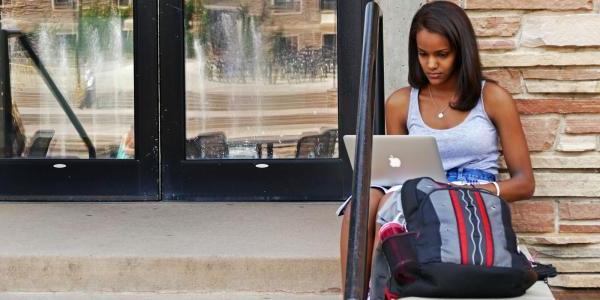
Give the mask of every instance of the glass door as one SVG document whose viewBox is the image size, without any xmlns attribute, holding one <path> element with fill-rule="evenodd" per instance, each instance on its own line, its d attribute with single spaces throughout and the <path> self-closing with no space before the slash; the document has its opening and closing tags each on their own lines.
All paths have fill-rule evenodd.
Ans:
<svg viewBox="0 0 600 300">
<path fill-rule="evenodd" d="M 0 187 L 0 197 L 4 199 L 51 200 L 147 200 L 159 198 L 158 175 L 158 141 L 157 1 L 111 0 L 46 0 L 41 1 L 3 1 L 0 7 L 1 24 L 0 37 L 0 85 L 2 92 L 0 99 Z"/>
<path fill-rule="evenodd" d="M 340 137 L 353 131 L 360 62 L 352 60 L 360 57 L 361 1 L 295 0 L 165 0 L 161 6 L 161 112 L 162 180 L 163 194 L 166 199 L 215 200 L 340 200 L 348 193 L 351 183 L 349 164 Z"/>
</svg>

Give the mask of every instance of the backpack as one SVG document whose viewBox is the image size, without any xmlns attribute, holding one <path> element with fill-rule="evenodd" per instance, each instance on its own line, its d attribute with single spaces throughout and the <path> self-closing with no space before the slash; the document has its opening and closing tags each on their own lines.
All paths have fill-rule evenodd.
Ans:
<svg viewBox="0 0 600 300">
<path fill-rule="evenodd" d="M 388 263 L 390 275 L 385 292 L 386 300 L 409 296 L 432 297 L 472 298 L 516 297 L 524 294 L 528 288 L 536 282 L 537 276 L 527 258 L 517 250 L 516 236 L 512 228 L 510 209 L 506 202 L 486 190 L 450 186 L 426 177 L 406 181 L 401 189 L 402 205 L 407 232 L 389 236 L 382 241 L 382 248 Z"/>
</svg>

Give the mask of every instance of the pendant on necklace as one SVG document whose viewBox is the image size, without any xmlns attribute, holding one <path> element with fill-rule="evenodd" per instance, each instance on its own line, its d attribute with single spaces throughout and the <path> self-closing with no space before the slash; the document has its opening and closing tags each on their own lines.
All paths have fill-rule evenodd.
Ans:
<svg viewBox="0 0 600 300">
<path fill-rule="evenodd" d="M 441 112 L 437 115 L 439 119 L 442 119 L 444 116 L 445 115 Z"/>
</svg>

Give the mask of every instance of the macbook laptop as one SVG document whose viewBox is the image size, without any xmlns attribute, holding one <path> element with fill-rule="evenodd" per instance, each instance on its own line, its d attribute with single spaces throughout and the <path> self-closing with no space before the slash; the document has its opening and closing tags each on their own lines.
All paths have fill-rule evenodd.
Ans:
<svg viewBox="0 0 600 300">
<path fill-rule="evenodd" d="M 373 140 L 371 174 L 371 185 L 388 187 L 402 184 L 406 180 L 419 177 L 430 177 L 436 181 L 447 182 L 437 145 L 434 137 L 428 136 L 388 135 L 374 135 Z M 356 146 L 356 135 L 345 135 L 343 138 L 353 170 L 354 165 Z"/>
</svg>

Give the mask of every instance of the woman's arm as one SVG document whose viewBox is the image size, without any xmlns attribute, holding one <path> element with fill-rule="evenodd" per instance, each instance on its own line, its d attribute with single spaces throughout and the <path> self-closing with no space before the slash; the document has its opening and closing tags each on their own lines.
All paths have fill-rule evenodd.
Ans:
<svg viewBox="0 0 600 300">
<path fill-rule="evenodd" d="M 503 154 L 510 174 L 510 179 L 497 182 L 500 188 L 500 196 L 504 199 L 509 202 L 527 199 L 532 197 L 535 189 L 535 182 L 533 174 L 527 142 L 522 127 L 519 114 L 514 101 L 509 93 L 495 83 L 490 82 L 485 85 L 483 95 L 485 110 L 497 129 Z M 492 184 L 487 184 L 479 187 L 486 189 L 495 193 L 497 188 Z"/>
<path fill-rule="evenodd" d="M 408 112 L 408 107 L 410 99 L 410 95 L 411 87 L 405 87 L 396 91 L 386 100 L 385 107 L 385 112 L 386 134 L 391 135 L 405 135 L 409 133 L 406 127 L 406 124 Z"/>
</svg>

